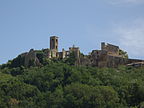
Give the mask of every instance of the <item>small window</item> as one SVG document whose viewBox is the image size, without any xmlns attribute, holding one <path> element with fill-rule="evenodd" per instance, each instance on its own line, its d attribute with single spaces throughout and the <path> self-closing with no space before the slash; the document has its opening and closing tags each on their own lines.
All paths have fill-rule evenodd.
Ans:
<svg viewBox="0 0 144 108">
<path fill-rule="evenodd" d="M 54 42 L 54 39 L 51 40 Z"/>
</svg>

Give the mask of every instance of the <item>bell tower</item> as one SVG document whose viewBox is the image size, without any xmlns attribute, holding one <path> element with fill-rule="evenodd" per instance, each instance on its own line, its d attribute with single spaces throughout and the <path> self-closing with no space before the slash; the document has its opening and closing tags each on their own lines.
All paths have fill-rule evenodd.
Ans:
<svg viewBox="0 0 144 108">
<path fill-rule="evenodd" d="M 56 36 L 51 36 L 50 39 L 50 50 L 56 50 L 54 51 L 58 52 L 58 37 Z"/>
</svg>

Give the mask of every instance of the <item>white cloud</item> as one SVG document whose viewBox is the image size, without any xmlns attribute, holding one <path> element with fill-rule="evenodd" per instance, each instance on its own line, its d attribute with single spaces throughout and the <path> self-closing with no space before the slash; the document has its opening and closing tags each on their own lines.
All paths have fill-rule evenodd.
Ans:
<svg viewBox="0 0 144 108">
<path fill-rule="evenodd" d="M 110 0 L 108 1 L 112 4 L 139 4 L 144 3 L 144 0 Z"/>
<path fill-rule="evenodd" d="M 119 42 L 121 47 L 127 51 L 130 55 L 132 57 L 140 58 L 144 58 L 144 20 L 140 20 L 138 21 L 139 20 L 135 21 L 132 23 L 128 25 L 122 26 L 122 25 L 118 28 L 115 30 L 116 35 L 117 34 Z"/>
</svg>

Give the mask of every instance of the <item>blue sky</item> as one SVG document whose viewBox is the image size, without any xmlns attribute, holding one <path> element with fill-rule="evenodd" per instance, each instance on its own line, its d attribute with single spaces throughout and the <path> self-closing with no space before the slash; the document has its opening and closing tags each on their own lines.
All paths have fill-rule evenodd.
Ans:
<svg viewBox="0 0 144 108">
<path fill-rule="evenodd" d="M 63 48 L 67 49 L 74 44 L 75 45 L 80 47 L 81 51 L 87 54 L 93 50 L 100 48 L 100 43 L 104 41 L 105 42 L 114 44 L 127 51 L 130 57 L 131 58 L 135 58 L 144 59 L 144 0 L 0 0 L 0 64 L 5 63 L 9 60 L 24 52 L 28 51 L 32 48 L 36 49 L 49 48 L 49 37 L 53 35 L 59 36 L 59 51 Z"/>
</svg>

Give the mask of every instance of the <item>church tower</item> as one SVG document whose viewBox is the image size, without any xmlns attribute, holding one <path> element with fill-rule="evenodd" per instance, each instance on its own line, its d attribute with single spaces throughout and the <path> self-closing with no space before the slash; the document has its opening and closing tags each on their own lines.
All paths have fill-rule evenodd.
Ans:
<svg viewBox="0 0 144 108">
<path fill-rule="evenodd" d="M 50 52 L 51 58 L 55 58 L 58 57 L 58 37 L 56 36 L 51 36 L 50 39 L 50 50 L 51 54 Z"/>
<path fill-rule="evenodd" d="M 54 51 L 58 52 L 58 37 L 57 36 L 54 36 L 50 37 L 50 50 L 56 50 Z"/>
</svg>

